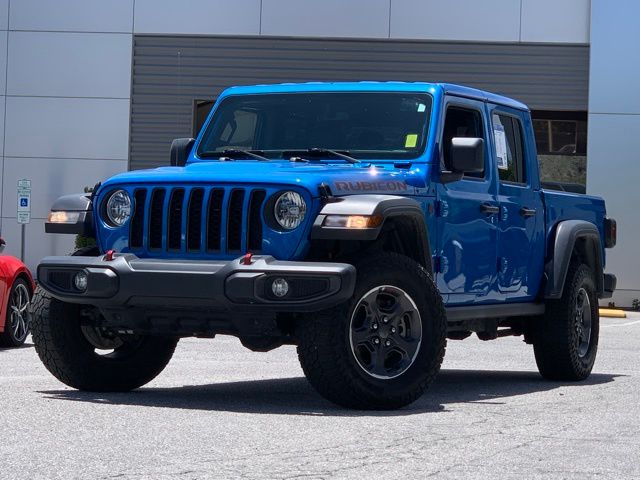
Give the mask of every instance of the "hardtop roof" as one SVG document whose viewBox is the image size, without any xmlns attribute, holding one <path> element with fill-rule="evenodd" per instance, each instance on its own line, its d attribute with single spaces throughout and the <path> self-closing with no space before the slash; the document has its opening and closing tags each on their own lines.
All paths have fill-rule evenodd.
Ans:
<svg viewBox="0 0 640 480">
<path fill-rule="evenodd" d="M 463 97 L 489 102 L 522 110 L 529 111 L 528 107 L 523 103 L 508 97 L 475 88 L 449 83 L 409 82 L 390 81 L 386 82 L 370 81 L 360 82 L 317 82 L 295 83 L 266 84 L 230 87 L 223 92 L 223 96 L 229 95 L 246 94 L 274 93 L 309 92 L 317 91 L 321 92 L 338 91 L 352 92 L 357 91 L 423 91 L 434 93 L 436 89 L 440 89 L 443 93 Z"/>
</svg>

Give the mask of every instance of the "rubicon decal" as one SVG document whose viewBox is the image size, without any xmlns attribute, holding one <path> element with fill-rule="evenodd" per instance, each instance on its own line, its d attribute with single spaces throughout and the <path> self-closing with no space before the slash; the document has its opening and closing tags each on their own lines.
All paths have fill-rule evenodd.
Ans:
<svg viewBox="0 0 640 480">
<path fill-rule="evenodd" d="M 364 181 L 350 182 L 340 181 L 335 182 L 335 187 L 338 191 L 349 192 L 374 191 L 407 191 L 408 188 L 406 183 L 401 181 L 373 181 L 375 182 Z"/>
</svg>

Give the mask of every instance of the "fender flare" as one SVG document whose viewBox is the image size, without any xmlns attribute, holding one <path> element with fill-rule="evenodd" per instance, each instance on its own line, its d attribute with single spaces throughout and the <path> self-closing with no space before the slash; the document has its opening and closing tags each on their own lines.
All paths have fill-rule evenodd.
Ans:
<svg viewBox="0 0 640 480">
<path fill-rule="evenodd" d="M 373 241 L 379 238 L 386 224 L 392 219 L 404 219 L 411 222 L 411 228 L 415 229 L 418 249 L 417 255 L 422 261 L 425 267 L 432 275 L 433 271 L 430 243 L 423 210 L 416 200 L 406 197 L 391 195 L 355 195 L 343 197 L 332 197 L 329 202 L 325 204 L 315 219 L 310 236 L 311 240 L 340 240 Z M 323 224 L 328 215 L 345 216 L 355 215 L 362 216 L 378 216 L 383 219 L 375 227 L 365 228 L 328 227 Z"/>
<path fill-rule="evenodd" d="M 64 195 L 56 200 L 51 208 L 51 212 L 72 212 L 78 216 L 74 223 L 63 223 L 51 222 L 48 218 L 45 222 L 45 233 L 73 234 L 78 234 L 86 236 L 93 236 L 95 233 L 93 221 L 92 200 L 92 193 L 80 193 L 78 194 Z"/>
<path fill-rule="evenodd" d="M 577 242 L 583 239 L 586 243 L 585 248 L 588 264 L 593 269 L 595 276 L 596 288 L 599 298 L 604 294 L 604 279 L 603 272 L 604 266 L 600 232 L 594 224 L 586 221 L 578 220 L 566 220 L 558 223 L 555 229 L 555 235 L 552 243 L 552 251 L 548 260 L 545 265 L 546 283 L 544 293 L 544 299 L 557 299 L 562 296 L 571 258 Z"/>
</svg>

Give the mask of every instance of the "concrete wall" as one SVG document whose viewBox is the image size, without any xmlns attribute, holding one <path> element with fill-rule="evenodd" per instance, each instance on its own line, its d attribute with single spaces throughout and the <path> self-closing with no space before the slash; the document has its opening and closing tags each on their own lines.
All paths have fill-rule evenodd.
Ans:
<svg viewBox="0 0 640 480">
<path fill-rule="evenodd" d="M 27 228 L 27 263 L 32 269 L 43 255 L 66 253 L 72 249 L 73 238 L 44 234 L 43 223 L 50 205 L 57 196 L 76 191 L 127 168 L 130 97 L 132 33 L 215 34 L 381 38 L 454 40 L 496 42 L 589 43 L 589 0 L 408 0 L 153 0 L 0 0 L 0 145 L 2 156 L 0 191 L 1 230 L 8 243 L 7 253 L 19 255 L 19 227 L 16 222 L 16 181 L 22 178 L 31 178 L 33 190 L 33 221 Z"/>
<path fill-rule="evenodd" d="M 6 0 L 0 3 L 0 27 L 5 29 L 0 35 L 0 91 L 5 94 L 0 101 L 3 122 L 1 220 L 2 234 L 9 244 L 5 252 L 18 256 L 20 252 L 20 228 L 16 221 L 16 182 L 25 177 L 32 182 L 32 222 L 27 226 L 26 262 L 31 269 L 45 255 L 66 253 L 73 249 L 73 236 L 45 235 L 43 225 L 51 203 L 61 194 L 82 191 L 83 187 L 127 169 L 133 14 L 133 0 Z"/>
<path fill-rule="evenodd" d="M 637 88 L 640 83 L 640 31 L 637 27 L 637 20 L 640 16 L 640 3 L 635 0 L 593 0 L 592 6 L 588 149 L 588 192 L 606 197 L 608 213 L 618 221 L 618 245 L 607 254 L 607 269 L 618 276 L 618 290 L 612 300 L 619 306 L 630 306 L 633 298 L 640 298 L 640 257 L 638 243 L 640 236 L 640 156 L 638 146 L 635 142 L 640 131 L 640 95 Z"/>
</svg>

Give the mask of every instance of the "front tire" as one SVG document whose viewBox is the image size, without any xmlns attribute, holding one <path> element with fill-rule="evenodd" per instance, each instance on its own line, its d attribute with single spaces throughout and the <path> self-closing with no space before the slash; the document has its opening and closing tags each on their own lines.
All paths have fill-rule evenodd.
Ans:
<svg viewBox="0 0 640 480">
<path fill-rule="evenodd" d="M 32 335 L 37 353 L 47 369 L 58 379 L 70 387 L 82 390 L 107 392 L 114 391 L 128 391 L 139 387 L 149 382 L 163 370 L 173 355 L 178 340 L 173 337 L 160 337 L 133 335 L 116 336 L 93 325 L 81 315 L 82 306 L 63 302 L 52 297 L 40 288 L 34 297 L 33 307 Z"/>
<path fill-rule="evenodd" d="M 300 322 L 298 353 L 301 365 L 310 383 L 322 396 L 341 406 L 360 409 L 394 409 L 410 404 L 422 395 L 439 371 L 446 349 L 446 316 L 441 297 L 433 281 L 425 269 L 409 258 L 397 254 L 387 253 L 370 259 L 357 265 L 357 282 L 353 297 L 341 306 L 312 315 Z"/>
<path fill-rule="evenodd" d="M 562 297 L 557 300 L 552 300 L 547 302 L 545 315 L 537 322 L 534 341 L 534 350 L 536 362 L 540 373 L 547 380 L 577 381 L 586 379 L 591 373 L 596 357 L 599 334 L 599 318 L 598 301 L 593 272 L 587 265 L 572 261 L 568 271 Z"/>
</svg>

